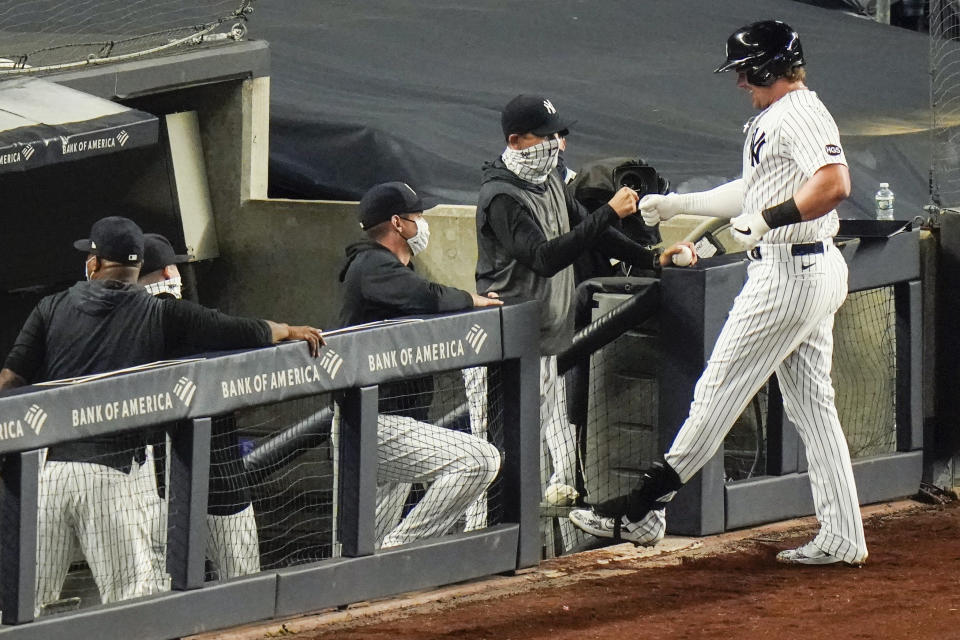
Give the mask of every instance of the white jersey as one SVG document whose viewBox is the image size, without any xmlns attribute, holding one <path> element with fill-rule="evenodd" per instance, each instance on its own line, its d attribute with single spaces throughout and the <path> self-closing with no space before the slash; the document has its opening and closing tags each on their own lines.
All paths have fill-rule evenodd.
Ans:
<svg viewBox="0 0 960 640">
<path fill-rule="evenodd" d="M 800 89 L 789 92 L 745 124 L 746 138 L 743 151 L 743 177 L 745 188 L 743 206 L 744 212 L 759 212 L 788 200 L 821 168 L 830 164 L 847 164 L 840 142 L 838 129 L 831 115 L 813 91 Z M 773 229 L 762 237 L 762 243 L 808 243 L 833 237 L 837 233 L 839 225 L 837 214 L 834 210 L 816 219 Z"/>
</svg>

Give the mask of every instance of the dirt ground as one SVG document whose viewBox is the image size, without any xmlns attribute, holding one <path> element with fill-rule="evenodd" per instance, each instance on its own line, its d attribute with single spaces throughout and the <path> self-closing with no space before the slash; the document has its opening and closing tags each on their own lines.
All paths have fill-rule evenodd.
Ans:
<svg viewBox="0 0 960 640">
<path fill-rule="evenodd" d="M 626 544 L 546 561 L 531 576 L 499 577 L 489 584 L 450 590 L 445 597 L 426 597 L 407 606 L 387 607 L 377 614 L 376 603 L 359 606 L 351 617 L 346 611 L 306 626 L 296 619 L 252 631 L 251 637 L 294 637 L 300 640 L 413 639 L 570 640 L 651 638 L 656 639 L 827 639 L 888 638 L 893 639 L 960 638 L 960 502 L 932 505 L 910 502 L 896 508 L 864 510 L 870 556 L 866 567 L 791 567 L 774 562 L 776 552 L 808 541 L 816 527 L 812 519 L 703 539 L 665 540 L 658 556 Z"/>
<path fill-rule="evenodd" d="M 770 638 L 837 639 L 844 638 L 960 638 L 960 502 L 941 506 L 922 506 L 866 518 L 870 557 L 865 567 L 787 567 L 773 561 L 777 551 L 809 540 L 810 527 L 739 540 L 705 554 L 685 553 L 672 567 L 641 559 L 615 560 L 602 566 L 610 576 L 585 580 L 570 585 L 475 601 L 440 603 L 423 611 L 408 610 L 402 619 L 371 621 L 354 628 L 339 624 L 322 631 L 295 634 L 297 638 L 350 640 L 361 638 L 416 638 L 420 640 L 455 638 L 488 638 L 497 640 L 649 638 Z M 552 561 L 567 566 L 581 562 L 574 557 Z"/>
</svg>

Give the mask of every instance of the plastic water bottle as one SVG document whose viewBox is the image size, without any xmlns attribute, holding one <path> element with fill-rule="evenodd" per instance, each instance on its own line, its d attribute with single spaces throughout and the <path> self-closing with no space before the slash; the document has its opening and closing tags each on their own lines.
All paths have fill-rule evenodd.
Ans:
<svg viewBox="0 0 960 640">
<path fill-rule="evenodd" d="M 879 189 L 876 193 L 875 197 L 876 207 L 876 218 L 879 220 L 894 220 L 894 202 L 895 196 L 888 183 L 882 182 Z"/>
</svg>

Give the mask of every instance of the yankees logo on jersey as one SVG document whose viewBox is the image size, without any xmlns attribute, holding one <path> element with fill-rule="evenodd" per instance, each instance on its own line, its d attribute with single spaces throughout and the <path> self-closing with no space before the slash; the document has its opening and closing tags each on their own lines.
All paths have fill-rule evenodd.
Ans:
<svg viewBox="0 0 960 640">
<path fill-rule="evenodd" d="M 792 197 L 807 180 L 822 167 L 829 164 L 846 164 L 845 156 L 839 143 L 839 133 L 833 118 L 813 91 L 803 89 L 789 92 L 747 123 L 747 142 L 744 146 L 742 165 L 745 190 L 743 211 L 762 211 L 785 201 Z M 764 243 L 807 243 L 834 237 L 839 227 L 838 216 L 834 211 L 817 219 L 773 229 L 763 237 Z"/>
<path fill-rule="evenodd" d="M 766 141 L 766 134 L 755 127 L 750 145 L 751 166 L 755 167 L 760 161 L 760 152 Z"/>
</svg>

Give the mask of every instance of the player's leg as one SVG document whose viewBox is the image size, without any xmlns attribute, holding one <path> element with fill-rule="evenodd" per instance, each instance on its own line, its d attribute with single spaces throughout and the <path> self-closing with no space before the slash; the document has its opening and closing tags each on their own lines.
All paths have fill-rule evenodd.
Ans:
<svg viewBox="0 0 960 640">
<path fill-rule="evenodd" d="M 257 526 L 235 421 L 231 414 L 214 419 L 211 430 L 210 470 L 208 486 L 207 541 L 207 555 L 221 579 L 227 579 L 260 571 L 260 552 Z"/>
<path fill-rule="evenodd" d="M 399 482 L 391 481 L 378 484 L 377 488 L 375 526 L 376 546 L 381 547 L 385 538 L 401 521 L 403 508 L 410 493 L 412 486 L 411 482 Z"/>
<path fill-rule="evenodd" d="M 557 375 L 556 356 L 545 356 L 540 358 L 540 410 L 541 432 L 551 458 L 552 472 L 547 487 L 553 485 L 554 489 L 545 492 L 545 497 L 552 496 L 560 497 L 549 501 L 559 504 L 572 504 L 577 496 L 575 488 L 576 460 L 576 440 L 574 427 L 566 417 L 563 378 Z"/>
<path fill-rule="evenodd" d="M 467 401 L 471 433 L 480 438 L 486 440 L 487 436 L 488 391 L 487 368 L 482 366 L 463 369 L 462 373 Z M 487 526 L 487 514 L 488 508 L 487 493 L 483 492 L 467 509 L 466 514 L 465 531 L 477 530 Z"/>
<path fill-rule="evenodd" d="M 378 482 L 431 482 L 420 501 L 392 532 L 386 536 L 383 546 L 389 547 L 444 533 L 452 526 L 471 502 L 486 489 L 496 476 L 500 465 L 500 454 L 495 446 L 470 434 L 463 433 L 420 422 L 404 416 L 380 415 L 378 419 Z"/>
<path fill-rule="evenodd" d="M 664 463 L 647 470 L 634 490 L 629 494 L 597 506 L 595 511 L 609 519 L 603 526 L 611 538 L 620 532 L 616 515 L 623 515 L 623 524 L 640 522 L 651 510 L 662 509 L 684 483 L 688 482 L 717 451 L 728 431 L 750 401 L 772 374 L 775 368 L 804 338 L 823 314 L 821 296 L 816 296 L 814 281 L 795 282 L 791 277 L 790 264 L 767 260 L 750 263 L 747 282 L 736 299 L 718 338 L 706 367 L 696 385 L 690 411 L 664 458 Z M 575 523 L 587 515 L 579 512 L 570 516 Z"/>
<path fill-rule="evenodd" d="M 816 333 L 782 364 L 777 372 L 786 413 L 795 424 L 805 447 L 816 515 L 822 527 L 813 542 L 820 550 L 851 564 L 861 563 L 866 557 L 867 552 L 854 477 L 847 442 L 841 428 L 834 403 L 834 393 L 829 372 L 832 352 L 832 317 L 824 321 L 823 330 Z"/>
<path fill-rule="evenodd" d="M 565 379 L 557 373 L 556 356 L 545 356 L 540 359 L 540 413 L 542 442 L 546 446 L 550 461 L 550 468 L 541 456 L 541 476 L 546 475 L 546 471 L 552 467 L 552 472 L 544 485 L 543 502 L 555 506 L 572 506 L 579 495 L 576 489 L 577 443 L 575 426 L 567 418 Z M 564 551 L 569 551 L 586 539 L 566 517 L 560 517 L 559 521 L 560 535 Z"/>
<path fill-rule="evenodd" d="M 168 511 L 165 496 L 161 497 L 158 486 L 157 471 L 165 467 L 165 460 L 157 460 L 157 451 L 166 452 L 166 448 L 159 445 L 157 449 L 148 444 L 145 448 L 145 462 L 139 466 L 135 465 L 131 472 L 136 474 L 134 499 L 142 511 L 142 517 L 149 532 L 149 550 L 151 557 L 151 566 L 154 573 L 154 581 L 160 590 L 170 590 L 170 577 L 166 570 L 167 515 Z"/>
<path fill-rule="evenodd" d="M 36 601 L 35 615 L 39 615 L 43 606 L 58 600 L 76 547 L 76 537 L 73 532 L 69 511 L 73 496 L 78 492 L 77 479 L 73 477 L 72 466 L 77 463 L 49 461 L 42 466 L 39 478 L 39 492 Z"/>
<path fill-rule="evenodd" d="M 867 550 L 854 477 L 847 442 L 838 417 L 834 401 L 835 394 L 830 374 L 833 358 L 833 335 L 834 313 L 846 295 L 846 266 L 838 251 L 832 250 L 827 257 L 827 269 L 823 286 L 823 297 L 833 297 L 835 302 L 808 336 L 777 370 L 785 411 L 796 426 L 805 446 L 815 511 L 822 528 L 812 543 L 821 551 L 852 564 L 862 563 L 866 559 Z"/>
<path fill-rule="evenodd" d="M 226 579 L 260 572 L 260 555 L 258 534 L 253 505 L 248 503 L 245 508 L 233 514 L 217 515 L 207 515 L 208 532 L 207 541 L 207 552 L 221 579 Z"/>
<path fill-rule="evenodd" d="M 127 473 L 102 465 L 90 463 L 77 463 L 85 466 L 84 477 L 87 489 L 77 503 L 76 518 L 77 536 L 99 590 L 103 604 L 155 593 L 161 589 L 153 572 L 150 545 L 151 533 L 149 523 L 144 522 L 141 509 L 135 496 L 137 489 L 135 471 Z"/>
</svg>

